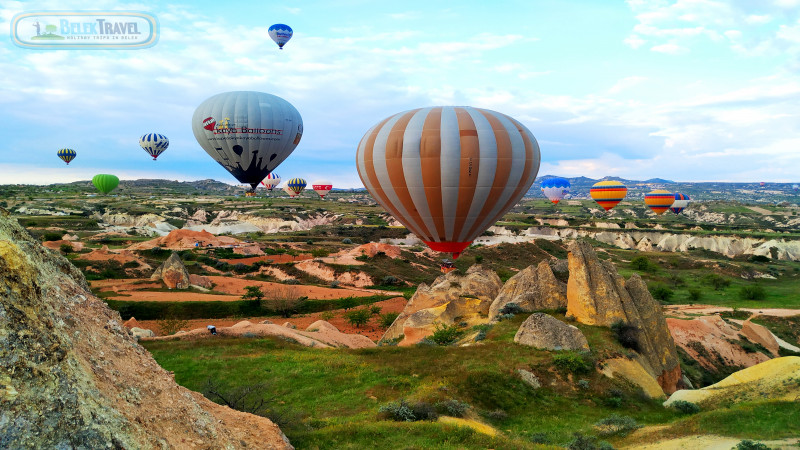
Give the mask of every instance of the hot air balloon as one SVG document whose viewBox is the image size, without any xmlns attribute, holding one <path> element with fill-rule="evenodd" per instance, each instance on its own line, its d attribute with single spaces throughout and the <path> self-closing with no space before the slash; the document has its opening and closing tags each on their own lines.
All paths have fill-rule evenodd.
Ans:
<svg viewBox="0 0 800 450">
<path fill-rule="evenodd" d="M 169 147 L 169 141 L 167 137 L 163 135 L 155 133 L 149 133 L 141 136 L 139 140 L 139 145 L 153 158 L 154 162 L 160 154 Z"/>
<path fill-rule="evenodd" d="M 556 204 L 568 194 L 570 190 L 570 181 L 564 178 L 554 177 L 545 180 L 541 182 L 541 189 L 544 195 L 554 204 Z"/>
<path fill-rule="evenodd" d="M 670 208 L 669 208 L 673 213 L 678 214 L 682 212 L 688 205 L 691 198 L 687 195 L 679 193 L 675 193 L 674 197 L 674 201 Z"/>
<path fill-rule="evenodd" d="M 284 185 L 282 189 L 292 198 L 296 197 L 297 194 L 286 184 L 287 185 Z"/>
<path fill-rule="evenodd" d="M 261 183 L 265 188 L 271 191 L 281 182 L 281 177 L 277 174 L 273 172 L 267 175 Z"/>
<path fill-rule="evenodd" d="M 119 184 L 119 180 L 117 176 L 108 174 L 96 174 L 92 179 L 92 183 L 98 190 L 104 194 L 107 194 L 116 188 Z"/>
<path fill-rule="evenodd" d="M 282 24 L 274 24 L 268 28 L 268 33 L 272 40 L 276 42 L 280 49 L 282 50 L 284 45 L 292 38 L 293 34 L 293 30 L 288 25 Z"/>
<path fill-rule="evenodd" d="M 332 185 L 330 182 L 322 180 L 318 180 L 312 183 L 312 188 L 320 197 L 324 199 L 327 194 L 332 190 Z"/>
<path fill-rule="evenodd" d="M 286 186 L 294 193 L 293 197 L 297 196 L 303 192 L 307 185 L 306 180 L 301 178 L 293 178 L 288 181 Z"/>
<path fill-rule="evenodd" d="M 76 156 L 76 151 L 72 149 L 66 148 L 62 148 L 64 149 L 59 149 L 57 152 L 57 156 L 61 159 L 68 165 Z"/>
<path fill-rule="evenodd" d="M 616 206 L 621 201 L 624 199 L 627 193 L 627 188 L 621 183 L 617 181 L 600 181 L 592 186 L 590 190 L 590 195 L 604 210 L 608 211 Z"/>
<path fill-rule="evenodd" d="M 760 186 L 763 187 L 765 186 L 765 182 L 760 182 Z"/>
<path fill-rule="evenodd" d="M 675 200 L 675 195 L 669 191 L 663 190 L 653 190 L 645 195 L 645 204 L 654 212 L 658 215 L 662 214 L 667 210 L 668 210 Z"/>
<path fill-rule="evenodd" d="M 797 184 L 793 184 L 792 187 L 793 190 L 796 191 L 800 190 L 800 185 Z"/>
<path fill-rule="evenodd" d="M 540 152 L 536 139 L 526 127 L 511 117 L 493 111 L 469 107 L 440 106 L 411 110 L 388 117 L 374 126 L 364 135 L 357 150 L 356 163 L 361 180 L 374 199 L 411 231 L 423 240 L 434 251 L 451 252 L 455 259 L 478 236 L 501 217 L 523 197 L 535 180 L 539 168 Z"/>
<path fill-rule="evenodd" d="M 290 103 L 279 97 L 266 93 L 247 91 L 237 91 L 218 94 L 207 99 L 195 110 L 192 120 L 192 129 L 195 137 L 202 148 L 240 182 L 251 186 L 254 191 L 259 183 L 283 161 L 288 157 L 298 144 L 302 136 L 303 126 L 300 114 Z"/>
</svg>

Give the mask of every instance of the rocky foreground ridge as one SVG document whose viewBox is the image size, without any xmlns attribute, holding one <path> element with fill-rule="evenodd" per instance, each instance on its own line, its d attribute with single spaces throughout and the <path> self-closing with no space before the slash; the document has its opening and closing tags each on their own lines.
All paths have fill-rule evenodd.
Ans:
<svg viewBox="0 0 800 450">
<path fill-rule="evenodd" d="M 217 449 L 254 448 L 287 449 L 293 448 L 278 427 L 267 419 L 220 406 L 176 384 L 170 373 L 162 369 L 121 324 L 120 316 L 91 294 L 82 274 L 64 258 L 43 247 L 0 208 L 0 448 L 196 448 Z"/>
</svg>

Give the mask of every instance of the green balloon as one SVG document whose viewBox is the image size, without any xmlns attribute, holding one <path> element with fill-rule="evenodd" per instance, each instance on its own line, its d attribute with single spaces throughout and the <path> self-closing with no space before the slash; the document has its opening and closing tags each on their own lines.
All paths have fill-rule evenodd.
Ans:
<svg viewBox="0 0 800 450">
<path fill-rule="evenodd" d="M 117 187 L 119 183 L 119 179 L 115 175 L 105 174 L 98 174 L 93 177 L 92 182 L 97 189 L 104 194 L 107 194 L 113 190 Z"/>
</svg>

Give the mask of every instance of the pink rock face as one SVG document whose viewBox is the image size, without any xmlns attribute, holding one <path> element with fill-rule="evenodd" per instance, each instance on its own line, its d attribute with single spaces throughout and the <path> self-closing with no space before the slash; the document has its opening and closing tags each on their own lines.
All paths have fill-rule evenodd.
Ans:
<svg viewBox="0 0 800 450">
<path fill-rule="evenodd" d="M 697 318 L 692 320 L 667 319 L 667 324 L 676 344 L 707 369 L 714 370 L 719 366 L 749 367 L 770 359 L 770 357 L 760 352 L 748 353 L 737 343 L 741 338 L 739 331 L 736 327 L 726 322 L 720 316 L 714 315 Z"/>
<path fill-rule="evenodd" d="M 213 284 L 210 279 L 204 276 L 193 274 L 189 274 L 189 281 L 191 285 L 194 285 L 209 289 L 213 286 Z"/>
<path fill-rule="evenodd" d="M 779 356 L 779 344 L 771 332 L 766 328 L 760 325 L 752 323 L 749 319 L 743 323 L 742 329 L 740 333 L 752 342 L 759 344 L 766 348 L 775 357 Z"/>
<path fill-rule="evenodd" d="M 170 289 L 188 289 L 190 282 L 189 274 L 178 254 L 173 252 L 167 260 L 160 266 L 156 270 L 151 276 L 151 280 L 161 280 Z"/>
</svg>

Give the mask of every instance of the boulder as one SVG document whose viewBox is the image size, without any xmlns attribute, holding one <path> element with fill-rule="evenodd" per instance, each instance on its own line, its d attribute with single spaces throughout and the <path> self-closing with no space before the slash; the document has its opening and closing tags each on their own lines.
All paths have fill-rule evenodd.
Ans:
<svg viewBox="0 0 800 450">
<path fill-rule="evenodd" d="M 213 285 L 212 281 L 207 277 L 199 275 L 193 274 L 189 274 L 189 281 L 190 285 L 197 286 L 206 289 L 212 289 Z"/>
<path fill-rule="evenodd" d="M 155 337 L 155 333 L 151 330 L 137 327 L 132 327 L 130 330 L 133 336 L 138 340 L 144 337 Z"/>
<path fill-rule="evenodd" d="M 533 373 L 524 369 L 518 369 L 517 372 L 520 377 L 523 381 L 534 389 L 538 389 L 541 387 L 541 383 L 538 377 Z"/>
<path fill-rule="evenodd" d="M 589 351 L 588 341 L 583 334 L 577 327 L 565 323 L 549 315 L 542 313 L 534 313 L 527 318 L 522 324 L 518 330 L 514 338 L 514 342 L 524 345 L 546 350 L 572 350 Z"/>
<path fill-rule="evenodd" d="M 516 303 L 523 311 L 530 312 L 547 309 L 555 309 L 567 307 L 566 290 L 566 285 L 556 279 L 552 269 L 548 261 L 542 261 L 536 266 L 532 265 L 511 277 L 503 286 L 498 295 L 489 308 L 489 320 L 495 320 L 504 306 L 509 303 Z"/>
<path fill-rule="evenodd" d="M 399 345 L 411 345 L 432 334 L 436 323 L 451 324 L 457 319 L 471 324 L 486 323 L 490 306 L 502 287 L 502 282 L 496 273 L 479 265 L 473 265 L 465 275 L 459 275 L 456 271 L 437 277 L 429 287 L 422 282 L 404 309 L 382 337 L 383 340 L 393 340 L 402 335 L 406 336 Z"/>
<path fill-rule="evenodd" d="M 167 260 L 162 263 L 150 277 L 151 280 L 162 280 L 168 289 L 187 289 L 190 284 L 190 277 L 188 272 L 182 261 L 176 252 L 173 252 Z"/>
<path fill-rule="evenodd" d="M 170 372 L 164 370 L 121 324 L 121 316 L 92 294 L 82 274 L 65 258 L 46 249 L 14 220 L 5 217 L 0 208 L 0 406 L 0 448 L 126 448 L 130 449 L 185 448 L 195 444 L 199 448 L 259 448 L 288 449 L 292 448 L 278 427 L 266 418 L 233 410 L 209 401 L 201 395 L 176 384 Z"/>
<path fill-rule="evenodd" d="M 635 328 L 637 334 L 638 352 L 642 357 L 640 362 L 645 369 L 658 380 L 665 393 L 669 394 L 675 391 L 681 378 L 681 371 L 675 345 L 660 305 L 649 292 L 645 283 L 638 274 L 634 274 L 627 281 L 617 273 L 615 266 L 611 262 L 599 260 L 590 244 L 582 241 L 574 241 L 570 244 L 568 257 L 570 274 L 567 286 L 567 316 L 588 325 L 610 326 L 619 320 Z"/>
</svg>

